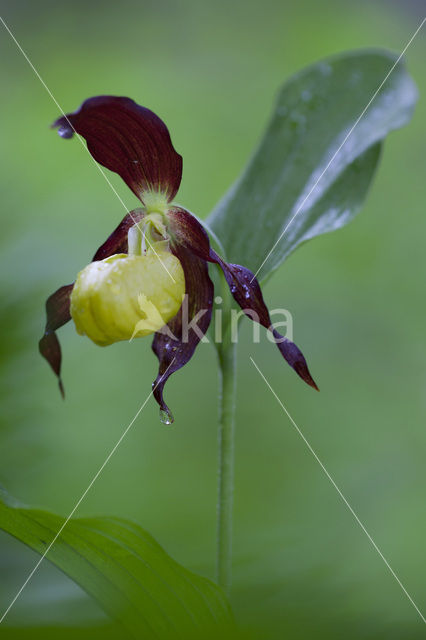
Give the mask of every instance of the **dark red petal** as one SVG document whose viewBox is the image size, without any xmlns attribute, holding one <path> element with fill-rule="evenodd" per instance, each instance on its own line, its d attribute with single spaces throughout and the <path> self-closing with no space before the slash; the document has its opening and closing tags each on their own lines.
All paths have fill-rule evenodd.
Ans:
<svg viewBox="0 0 426 640">
<path fill-rule="evenodd" d="M 146 213 L 141 209 L 135 209 L 126 215 L 117 227 L 103 244 L 99 248 L 95 254 L 92 261 L 102 260 L 115 254 L 128 252 L 128 232 L 131 227 L 142 219 Z"/>
<path fill-rule="evenodd" d="M 207 263 L 193 254 L 182 245 L 176 243 L 171 245 L 172 251 L 180 261 L 185 275 L 185 287 L 187 299 L 182 306 L 178 313 L 167 325 L 169 332 L 156 332 L 153 342 L 152 348 L 159 361 L 159 373 L 153 384 L 153 394 L 166 418 L 172 423 L 173 417 L 163 398 L 163 392 L 164 386 L 171 374 L 183 367 L 191 358 L 201 338 L 207 331 L 211 318 L 213 299 L 213 285 L 209 277 Z M 196 323 L 199 333 L 187 324 L 197 317 L 200 313 Z M 185 325 L 189 329 L 184 329 Z"/>
<path fill-rule="evenodd" d="M 62 381 L 60 376 L 61 362 L 62 357 L 60 344 L 55 332 L 59 328 L 65 324 L 71 319 L 70 310 L 70 297 L 74 284 L 61 287 L 49 297 L 46 303 L 47 320 L 44 334 L 39 343 L 39 349 L 42 356 L 46 359 L 57 376 L 59 381 L 59 386 L 62 394 L 64 397 L 64 391 Z M 134 224 L 140 221 L 145 214 L 142 209 L 135 209 L 125 216 L 118 226 L 96 252 L 93 261 L 97 260 L 101 260 L 117 253 L 128 253 L 128 244 L 127 240 L 129 228 Z"/>
<path fill-rule="evenodd" d="M 65 324 L 71 319 L 70 310 L 70 297 L 74 284 L 63 286 L 48 298 L 46 305 L 47 320 L 44 334 L 39 343 L 39 349 L 42 356 L 47 360 L 58 379 L 59 386 L 62 396 L 64 396 L 64 389 L 60 375 L 61 363 L 61 348 L 55 332 L 59 328 Z"/>
<path fill-rule="evenodd" d="M 195 217 L 181 207 L 173 207 L 168 211 L 169 230 L 175 243 L 194 253 L 203 260 L 212 262 L 210 254 L 210 245 L 209 238 L 205 230 Z"/>
<path fill-rule="evenodd" d="M 137 104 L 129 98 L 112 96 L 98 96 L 86 100 L 77 111 L 59 118 L 52 126 L 57 128 L 60 137 L 71 138 L 75 131 L 85 138 L 90 152 L 94 159 L 105 167 L 119 174 L 137 197 L 143 200 L 142 192 L 151 190 L 164 192 L 170 201 L 174 198 L 180 185 L 182 172 L 182 158 L 174 149 L 166 126 L 158 116 L 148 109 Z"/>
<path fill-rule="evenodd" d="M 171 210 L 169 214 L 170 229 L 177 242 L 203 259 L 218 264 L 222 270 L 231 292 L 237 303 L 250 319 L 257 321 L 267 329 L 271 330 L 280 352 L 288 363 L 306 383 L 318 390 L 318 388 L 310 373 L 304 356 L 294 343 L 280 335 L 275 329 L 271 328 L 271 321 L 268 310 L 265 304 L 259 284 L 251 271 L 243 266 L 225 263 L 210 247 L 207 234 L 200 223 L 188 212 L 181 208 L 176 207 Z"/>
<path fill-rule="evenodd" d="M 65 396 L 64 388 L 60 374 L 62 355 L 59 341 L 55 332 L 51 332 L 44 335 L 39 342 L 39 350 L 42 356 L 47 360 L 58 379 L 59 388 L 63 399 Z"/>
<path fill-rule="evenodd" d="M 269 312 L 264 301 L 260 286 L 253 273 L 248 269 L 239 265 L 225 263 L 212 249 L 211 252 L 211 259 L 221 267 L 229 287 L 234 298 L 244 312 L 253 320 L 257 321 L 267 329 L 271 330 L 279 350 L 287 362 L 305 382 L 317 390 L 319 390 L 310 373 L 305 359 L 301 351 L 294 343 L 280 335 L 271 325 Z"/>
</svg>

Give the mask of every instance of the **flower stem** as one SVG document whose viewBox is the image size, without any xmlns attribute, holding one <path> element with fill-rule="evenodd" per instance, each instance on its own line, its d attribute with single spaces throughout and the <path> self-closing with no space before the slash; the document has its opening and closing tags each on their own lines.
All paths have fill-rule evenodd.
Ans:
<svg viewBox="0 0 426 640">
<path fill-rule="evenodd" d="M 234 422 L 236 379 L 236 346 L 229 338 L 220 345 L 219 356 L 219 384 L 220 382 L 218 445 L 219 452 L 218 469 L 217 536 L 216 576 L 218 584 L 228 593 L 231 585 L 232 531 L 234 479 Z"/>
</svg>

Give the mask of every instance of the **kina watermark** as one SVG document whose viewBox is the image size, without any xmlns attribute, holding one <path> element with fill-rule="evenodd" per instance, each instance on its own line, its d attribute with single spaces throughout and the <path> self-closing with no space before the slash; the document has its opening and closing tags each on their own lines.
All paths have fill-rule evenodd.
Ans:
<svg viewBox="0 0 426 640">
<path fill-rule="evenodd" d="M 201 342 L 210 343 L 212 338 L 214 342 L 218 344 L 222 342 L 225 330 L 230 332 L 231 343 L 237 343 L 239 334 L 239 324 L 242 317 L 247 316 L 253 321 L 252 328 L 252 339 L 255 344 L 260 343 L 260 335 L 262 323 L 260 316 L 254 309 L 250 308 L 225 310 L 220 306 L 223 302 L 222 297 L 216 296 L 214 300 L 215 306 L 212 316 L 215 326 L 210 339 L 200 326 L 202 322 L 211 311 L 207 308 L 201 308 L 194 314 L 191 308 L 188 294 L 183 295 L 182 304 L 177 315 L 179 319 L 179 335 L 174 334 L 171 325 L 166 323 L 156 305 L 143 294 L 138 294 L 138 306 L 143 317 L 135 323 L 134 330 L 129 342 L 136 338 L 153 332 L 160 333 L 175 341 L 182 343 L 190 342 L 194 334 Z M 288 340 L 293 341 L 293 317 L 289 309 L 277 308 L 269 311 L 271 323 L 267 330 L 267 338 L 274 343 L 279 343 Z"/>
</svg>

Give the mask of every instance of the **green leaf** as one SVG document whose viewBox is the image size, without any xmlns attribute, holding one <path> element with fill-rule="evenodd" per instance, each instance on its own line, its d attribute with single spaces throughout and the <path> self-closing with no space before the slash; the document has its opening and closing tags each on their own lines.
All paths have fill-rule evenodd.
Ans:
<svg viewBox="0 0 426 640">
<path fill-rule="evenodd" d="M 245 265 L 255 272 L 260 271 L 260 279 L 267 277 L 301 243 L 315 236 L 337 229 L 349 222 L 361 208 L 379 160 L 382 141 L 389 132 L 406 124 L 411 117 L 417 96 L 415 85 L 401 62 L 397 64 L 347 139 L 348 134 L 396 62 L 396 56 L 388 52 L 368 50 L 344 54 L 315 64 L 297 74 L 286 83 L 280 92 L 270 123 L 258 148 L 242 175 L 219 203 L 208 219 L 208 224 L 220 238 L 231 261 Z"/>
<path fill-rule="evenodd" d="M 95 598 L 106 613 L 125 627 L 132 637 L 152 639 L 183 639 L 207 636 L 215 630 L 219 633 L 232 626 L 232 616 L 229 605 L 221 589 L 212 582 L 185 569 L 173 560 L 149 534 L 136 524 L 122 519 L 110 517 L 72 519 L 67 523 L 62 532 L 48 553 L 47 558 L 75 581 L 89 594 Z M 64 522 L 64 518 L 48 512 L 24 507 L 12 501 L 2 490 L 0 496 L 0 528 L 26 544 L 39 553 L 44 553 Z"/>
</svg>

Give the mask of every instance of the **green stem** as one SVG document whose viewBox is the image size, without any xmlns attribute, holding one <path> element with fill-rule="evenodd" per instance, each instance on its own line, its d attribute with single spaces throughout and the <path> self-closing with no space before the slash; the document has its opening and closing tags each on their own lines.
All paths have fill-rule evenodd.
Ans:
<svg viewBox="0 0 426 640">
<path fill-rule="evenodd" d="M 220 396 L 218 442 L 219 453 L 218 470 L 219 479 L 218 488 L 217 521 L 217 543 L 216 574 L 218 583 L 228 594 L 231 583 L 232 531 L 234 478 L 234 421 L 236 378 L 236 346 L 229 338 L 220 345 L 219 354 L 220 374 L 219 372 Z"/>
</svg>

